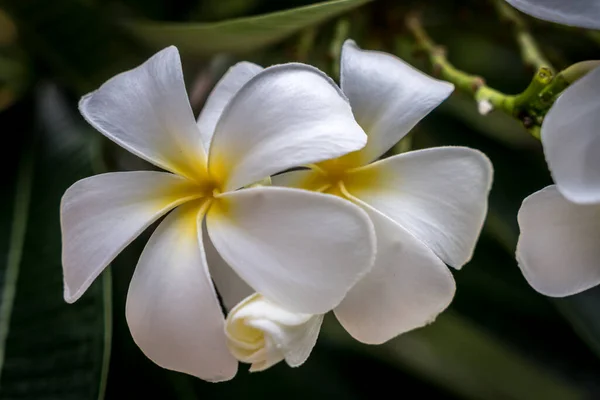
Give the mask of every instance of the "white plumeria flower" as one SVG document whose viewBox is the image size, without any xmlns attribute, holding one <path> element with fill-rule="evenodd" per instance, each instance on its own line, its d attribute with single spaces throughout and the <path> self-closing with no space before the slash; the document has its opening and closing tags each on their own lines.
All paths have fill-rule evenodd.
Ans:
<svg viewBox="0 0 600 400">
<path fill-rule="evenodd" d="M 510 4 L 523 12 L 531 15 L 540 19 L 562 24 L 593 29 L 600 29 L 600 2 L 597 0 L 505 0 Z"/>
<path fill-rule="evenodd" d="M 520 235 L 517 247 L 517 259 L 525 277 L 532 287 L 543 294 L 554 297 L 562 297 L 578 293 L 600 284 L 600 192 L 600 68 L 597 68 L 573 84 L 559 97 L 546 116 L 542 125 L 541 138 L 547 162 L 556 185 L 549 186 L 531 195 L 524 200 L 518 215 Z"/>
<path fill-rule="evenodd" d="M 354 287 L 335 311 L 337 318 L 351 335 L 362 342 L 376 344 L 384 342 L 402 333 L 429 323 L 450 304 L 455 291 L 455 282 L 444 262 L 458 269 L 470 260 L 487 211 L 487 200 L 492 178 L 492 167 L 487 157 L 477 150 L 459 147 L 434 148 L 401 154 L 379 161 L 375 161 L 403 137 L 423 118 L 451 94 L 453 85 L 429 77 L 394 56 L 385 53 L 360 50 L 353 41 L 349 40 L 343 44 L 341 64 L 341 88 L 349 99 L 355 117 L 369 137 L 367 146 L 360 151 L 310 166 L 310 170 L 289 172 L 273 178 L 274 184 L 296 187 L 339 196 L 362 207 L 369 215 L 374 224 L 377 238 L 377 254 L 374 269 Z"/>
<path fill-rule="evenodd" d="M 214 381 L 228 380 L 236 374 L 237 362 L 227 348 L 224 330 L 224 318 L 210 278 L 228 284 L 225 278 L 235 276 L 228 265 L 257 292 L 295 312 L 322 313 L 336 306 L 357 280 L 366 273 L 374 252 L 374 232 L 367 215 L 360 208 L 329 197 L 286 188 L 260 187 L 236 190 L 277 172 L 298 165 L 341 155 L 365 146 L 366 136 L 354 119 L 348 101 L 333 82 L 317 69 L 301 64 L 280 65 L 263 70 L 249 63 L 238 64 L 216 85 L 196 125 L 186 93 L 178 50 L 169 46 L 136 68 L 114 77 L 80 101 L 80 111 L 91 125 L 122 147 L 169 172 L 142 171 L 103 174 L 78 181 L 65 192 L 61 206 L 65 300 L 74 303 L 117 254 L 152 223 L 171 210 L 152 235 L 139 260 L 128 291 L 126 316 L 133 338 L 146 355 L 158 365 Z"/>
<path fill-rule="evenodd" d="M 291 312 L 257 294 L 253 294 L 232 309 L 227 318 L 225 330 L 228 340 L 228 346 L 233 355 L 240 361 L 251 364 L 250 371 L 254 372 L 264 370 L 283 360 L 291 367 L 298 367 L 307 360 L 316 342 L 324 316 Z"/>
</svg>

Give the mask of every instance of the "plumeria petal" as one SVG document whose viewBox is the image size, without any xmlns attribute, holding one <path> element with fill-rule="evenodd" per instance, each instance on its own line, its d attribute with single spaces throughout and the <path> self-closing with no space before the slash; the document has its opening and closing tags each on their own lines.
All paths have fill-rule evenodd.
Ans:
<svg viewBox="0 0 600 400">
<path fill-rule="evenodd" d="M 139 67 L 117 75 L 105 83 L 97 90 L 84 96 L 79 103 L 80 111 L 87 121 L 104 135 L 132 153 L 164 169 L 192 179 L 203 179 L 206 168 L 206 156 L 186 92 L 178 50 L 172 46 L 157 53 Z"/>
<path fill-rule="evenodd" d="M 211 281 L 203 249 L 201 224 L 202 212 L 197 204 L 192 203 L 180 207 L 167 216 L 154 233 L 143 251 L 131 282 L 127 298 L 126 311 L 127 322 L 135 342 L 149 358 L 161 367 L 193 375 L 208 381 L 223 381 L 231 379 L 237 372 L 237 362 L 228 350 L 224 330 L 224 318 Z"/>
<path fill-rule="evenodd" d="M 341 87 L 350 102 L 355 117 L 369 137 L 367 145 L 362 149 L 364 165 L 380 157 L 410 131 L 416 124 L 449 96 L 455 88 L 452 84 L 432 78 L 392 55 L 383 52 L 362 50 L 350 39 L 343 44 L 341 62 Z"/>
<path fill-rule="evenodd" d="M 317 315 L 294 313 L 281 307 L 258 294 L 253 294 L 235 307 L 228 316 L 226 322 L 226 331 L 229 347 L 233 355 L 241 361 L 252 364 L 250 371 L 262 371 L 283 360 L 291 367 L 297 367 L 306 361 L 316 343 L 323 319 L 323 314 Z"/>
<path fill-rule="evenodd" d="M 554 180 L 560 192 L 571 201 L 584 204 L 589 203 L 600 203 L 600 71 L 599 67 L 570 86 L 557 100 L 546 116 L 542 126 L 541 137 L 545 155 Z"/>
<path fill-rule="evenodd" d="M 64 297 L 67 302 L 72 303 L 79 298 L 114 257 L 154 221 L 174 207 L 197 196 L 194 186 L 181 177 L 168 173 L 149 171 L 109 173 L 86 178 L 75 183 L 65 192 L 61 204 L 62 254 L 62 260 L 64 276 Z"/>
<path fill-rule="evenodd" d="M 207 232 L 204 232 L 204 247 L 211 277 L 216 287 L 225 308 L 229 311 L 244 299 L 254 293 L 254 290 L 244 281 L 236 273 L 222 258 L 214 247 Z"/>
<path fill-rule="evenodd" d="M 517 247 L 517 258 L 523 274 L 532 287 L 542 294 L 554 297 L 562 297 L 578 293 L 600 284 L 600 247 L 598 241 L 600 237 L 600 205 L 582 205 L 569 202 L 558 191 L 556 185 L 551 185 L 531 195 L 524 200 L 518 215 L 518 220 L 521 231 Z"/>
<path fill-rule="evenodd" d="M 506 0 L 513 6 L 523 12 L 538 18 L 562 24 L 593 29 L 600 29 L 600 3 L 596 0 Z"/>
<path fill-rule="evenodd" d="M 335 310 L 335 314 L 342 325 L 355 339 L 368 344 L 379 344 L 387 341 L 400 334 L 433 322 L 437 315 L 447 308 L 453 298 L 455 291 L 455 284 L 451 273 L 444 263 L 427 247 L 403 228 L 381 213 L 366 204 L 362 204 L 375 226 L 377 241 L 377 254 L 373 270 L 351 289 L 347 296 Z"/>
<path fill-rule="evenodd" d="M 439 147 L 405 153 L 388 158 L 357 170 L 346 180 L 346 187 L 351 194 L 367 203 L 399 224 L 423 242 L 445 262 L 458 269 L 470 260 L 487 212 L 487 199 L 492 179 L 492 165 L 484 154 L 474 149 L 459 147 Z"/>
<path fill-rule="evenodd" d="M 366 144 L 366 135 L 355 121 L 349 104 L 335 83 L 320 71 L 307 65 L 291 63 L 267 68 L 250 80 L 237 94 L 226 107 L 217 125 L 210 149 L 209 168 L 214 176 L 227 177 L 224 190 L 230 190 L 254 183 L 259 180 L 289 168 L 332 158 L 360 149 Z"/>
<path fill-rule="evenodd" d="M 248 62 L 243 61 L 236 64 L 229 69 L 215 86 L 207 99 L 205 104 L 200 114 L 197 122 L 205 149 L 209 149 L 210 143 L 217 123 L 225 107 L 239 90 L 246 83 L 257 74 L 263 70 L 261 66 Z"/>
<path fill-rule="evenodd" d="M 207 229 L 213 244 L 227 263 L 256 291 L 293 312 L 316 314 L 324 313 L 335 307 L 349 290 L 372 266 L 375 248 L 373 227 L 365 212 L 351 203 L 337 197 L 288 188 L 260 187 L 224 194 L 209 211 L 207 218 Z"/>
</svg>

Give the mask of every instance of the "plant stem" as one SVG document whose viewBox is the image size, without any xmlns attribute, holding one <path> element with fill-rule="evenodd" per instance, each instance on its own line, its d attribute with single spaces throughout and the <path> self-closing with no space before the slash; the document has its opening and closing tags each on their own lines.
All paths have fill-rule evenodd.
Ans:
<svg viewBox="0 0 600 400">
<path fill-rule="evenodd" d="M 337 22 L 333 39 L 331 43 L 329 53 L 332 60 L 332 66 L 333 76 L 339 78 L 340 74 L 340 60 L 342 47 L 345 40 L 348 36 L 350 28 L 350 23 L 347 19 L 343 18 Z"/>
<path fill-rule="evenodd" d="M 420 19 L 414 14 L 407 16 L 406 25 L 415 38 L 420 50 L 424 51 L 428 56 L 433 68 L 433 74 L 441 78 L 454 84 L 456 88 L 473 96 L 477 102 L 486 101 L 490 103 L 493 108 L 504 111 L 512 115 L 514 100 L 515 96 L 507 95 L 500 92 L 486 85 L 485 81 L 482 77 L 470 74 L 460 70 L 455 67 L 448 61 L 445 49 L 434 42 L 423 28 Z"/>
<path fill-rule="evenodd" d="M 490 0 L 499 16 L 503 21 L 511 25 L 517 42 L 520 48 L 522 58 L 525 65 L 534 70 L 538 70 L 541 68 L 547 68 L 551 73 L 555 73 L 551 63 L 545 58 L 536 41 L 530 32 L 527 24 L 518 11 L 513 8 L 504 0 Z"/>
</svg>

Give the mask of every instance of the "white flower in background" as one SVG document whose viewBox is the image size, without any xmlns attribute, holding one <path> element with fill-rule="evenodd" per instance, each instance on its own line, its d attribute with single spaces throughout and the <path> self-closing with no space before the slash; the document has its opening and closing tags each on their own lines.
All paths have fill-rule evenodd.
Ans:
<svg viewBox="0 0 600 400">
<path fill-rule="evenodd" d="M 546 116 L 542 124 L 541 137 L 546 159 L 555 183 L 527 197 L 519 210 L 518 220 L 521 231 L 517 248 L 517 258 L 524 275 L 533 288 L 547 296 L 562 297 L 578 293 L 600 284 L 600 67 L 588 74 L 573 84 L 559 97 Z"/>
<path fill-rule="evenodd" d="M 225 330 L 228 340 L 228 346 L 233 355 L 240 361 L 251 364 L 250 372 L 262 371 L 283 360 L 291 367 L 297 367 L 305 362 L 316 342 L 324 316 L 291 312 L 269 301 L 259 294 L 253 294 L 232 309 L 227 317 Z"/>
<path fill-rule="evenodd" d="M 429 323 L 450 304 L 455 291 L 455 283 L 446 263 L 456 268 L 463 266 L 471 257 L 487 211 L 487 200 L 492 178 L 492 165 L 480 151 L 459 147 L 442 147 L 410 152 L 375 161 L 411 130 L 419 121 L 449 96 L 453 89 L 451 84 L 431 78 L 391 55 L 379 52 L 361 50 L 350 40 L 344 43 L 341 62 L 341 88 L 349 99 L 355 117 L 369 137 L 367 147 L 343 157 L 311 165 L 310 170 L 296 171 L 273 177 L 274 184 L 296 187 L 339 196 L 364 208 L 374 224 L 377 238 L 377 254 L 374 269 L 354 287 L 335 311 L 337 318 L 353 337 L 365 343 L 382 343 L 402 333 Z"/>
<path fill-rule="evenodd" d="M 301 164 L 318 161 L 362 148 L 367 138 L 353 117 L 349 104 L 335 84 L 317 69 L 301 64 L 280 65 L 263 70 L 249 63 L 238 64 L 214 90 L 196 125 L 186 93 L 178 50 L 170 47 L 158 53 L 138 68 L 119 74 L 80 100 L 80 111 L 91 125 L 122 147 L 169 172 L 145 171 L 102 174 L 78 181 L 65 192 L 61 206 L 65 300 L 74 303 L 115 256 L 152 223 L 173 209 L 157 227 L 142 253 L 128 291 L 126 316 L 133 338 L 147 356 L 160 366 L 214 381 L 227 380 L 236 374 L 237 362 L 226 346 L 224 319 L 211 279 L 224 283 L 236 273 L 257 292 L 295 312 L 324 313 L 337 305 L 356 281 L 368 271 L 374 253 L 374 236 L 368 216 L 359 208 L 339 199 L 298 190 L 269 187 L 256 187 L 238 190 L 274 173 Z"/>
<path fill-rule="evenodd" d="M 600 1 L 596 0 L 505 0 L 510 4 L 523 12 L 538 18 L 566 25 L 576 26 L 593 29 L 600 29 Z"/>
</svg>

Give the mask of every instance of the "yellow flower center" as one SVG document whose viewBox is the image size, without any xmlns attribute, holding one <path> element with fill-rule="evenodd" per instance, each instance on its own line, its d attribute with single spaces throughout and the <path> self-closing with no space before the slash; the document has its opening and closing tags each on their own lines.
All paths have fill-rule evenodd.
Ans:
<svg viewBox="0 0 600 400">
<path fill-rule="evenodd" d="M 309 178 L 298 186 L 308 190 L 335 195 L 350 200 L 349 196 L 352 191 L 360 186 L 365 186 L 374 183 L 377 178 L 373 172 L 362 166 L 364 162 L 361 152 L 353 152 L 339 158 L 328 160 L 308 166 L 316 173 L 311 174 Z"/>
</svg>

